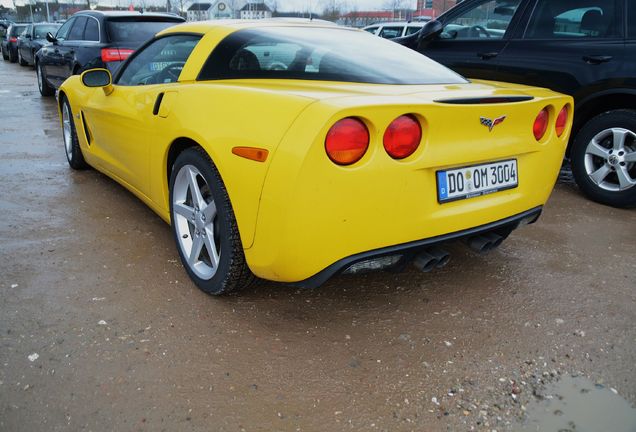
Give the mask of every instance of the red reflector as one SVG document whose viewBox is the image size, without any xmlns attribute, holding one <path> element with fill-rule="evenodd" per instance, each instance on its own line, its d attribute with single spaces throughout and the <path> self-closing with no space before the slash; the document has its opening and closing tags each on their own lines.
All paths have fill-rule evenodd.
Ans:
<svg viewBox="0 0 636 432">
<path fill-rule="evenodd" d="M 335 123 L 328 132 L 325 141 L 325 147 L 327 154 L 332 161 L 339 165 L 350 165 L 360 160 L 366 152 L 369 144 L 369 133 L 367 128 L 361 120 L 354 118 L 345 118 Z"/>
<path fill-rule="evenodd" d="M 547 108 L 544 108 L 537 116 L 534 123 L 533 128 L 533 132 L 536 140 L 539 141 L 543 138 L 547 130 L 549 118 L 549 114 Z"/>
<path fill-rule="evenodd" d="M 17 42 L 17 37 L 10 37 L 9 40 L 9 42 L 15 42 L 13 43 Z"/>
<path fill-rule="evenodd" d="M 135 50 L 130 49 L 110 48 L 103 48 L 101 51 L 101 57 L 103 62 L 123 61 L 129 57 Z"/>
<path fill-rule="evenodd" d="M 413 154 L 418 147 L 422 136 L 421 126 L 415 117 L 411 115 L 402 115 L 394 120 L 387 128 L 384 134 L 383 142 L 385 149 L 390 156 L 395 159 L 403 159 Z"/>
<path fill-rule="evenodd" d="M 556 120 L 555 129 L 558 137 L 562 136 L 563 132 L 564 132 L 567 124 L 568 116 L 568 107 L 566 104 L 559 113 Z"/>
</svg>

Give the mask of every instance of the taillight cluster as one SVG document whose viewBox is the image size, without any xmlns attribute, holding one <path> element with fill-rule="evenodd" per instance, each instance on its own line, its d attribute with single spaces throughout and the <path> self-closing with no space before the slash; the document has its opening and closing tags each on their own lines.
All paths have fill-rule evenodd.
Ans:
<svg viewBox="0 0 636 432">
<path fill-rule="evenodd" d="M 326 153 L 333 162 L 339 165 L 350 165 L 360 160 L 364 155 L 369 147 L 370 135 L 365 123 L 357 118 L 349 117 L 338 121 L 331 128 L 327 134 L 325 141 Z M 410 114 L 400 116 L 391 122 L 385 131 L 383 139 L 384 148 L 388 155 L 395 159 L 403 159 L 413 154 L 417 149 L 422 137 L 422 128 L 416 117 Z"/>
<path fill-rule="evenodd" d="M 533 133 L 536 140 L 539 141 L 544 137 L 548 128 L 550 115 L 547 107 L 540 111 L 535 120 L 533 126 Z M 555 131 L 558 137 L 561 137 L 565 131 L 567 125 L 569 110 L 567 105 L 565 105 L 558 114 L 555 123 Z"/>
<path fill-rule="evenodd" d="M 103 62 L 107 62 L 122 61 L 128 58 L 135 50 L 130 49 L 114 48 L 102 48 L 101 53 L 101 58 Z"/>
</svg>

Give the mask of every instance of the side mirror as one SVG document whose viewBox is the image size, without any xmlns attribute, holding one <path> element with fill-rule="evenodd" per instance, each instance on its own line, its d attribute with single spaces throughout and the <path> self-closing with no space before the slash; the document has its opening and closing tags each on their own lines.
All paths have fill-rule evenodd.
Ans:
<svg viewBox="0 0 636 432">
<path fill-rule="evenodd" d="M 101 87 L 106 95 L 111 94 L 114 89 L 112 83 L 112 77 L 110 72 L 107 69 L 100 68 L 96 69 L 91 69 L 86 71 L 81 74 L 80 79 L 84 86 L 93 88 L 97 87 Z"/>
<path fill-rule="evenodd" d="M 26 34 L 23 36 L 27 39 L 32 39 L 32 38 L 31 34 Z"/>
<path fill-rule="evenodd" d="M 46 40 L 49 42 L 54 43 L 58 42 L 57 41 L 56 37 L 50 32 L 47 32 L 46 36 Z"/>
<path fill-rule="evenodd" d="M 422 28 L 422 29 L 419 33 L 418 45 L 421 45 L 422 43 L 426 43 L 432 40 L 442 33 L 443 29 L 442 23 L 436 20 L 431 20 L 426 23 Z"/>
</svg>

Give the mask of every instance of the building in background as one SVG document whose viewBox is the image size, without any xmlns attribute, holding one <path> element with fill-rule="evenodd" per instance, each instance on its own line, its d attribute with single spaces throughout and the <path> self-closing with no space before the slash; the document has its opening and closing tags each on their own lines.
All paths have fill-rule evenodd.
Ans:
<svg viewBox="0 0 636 432">
<path fill-rule="evenodd" d="M 210 15 L 210 10 L 212 7 L 212 3 L 205 3 L 202 2 L 198 3 L 194 3 L 188 8 L 187 13 L 187 18 L 186 16 L 187 21 L 201 21 L 208 20 Z"/>
<path fill-rule="evenodd" d="M 351 27 L 357 27 L 359 28 L 376 23 L 394 21 L 394 11 L 352 11 L 342 15 L 338 21 L 338 24 Z"/>
<path fill-rule="evenodd" d="M 417 5 L 416 10 L 413 15 L 413 19 L 431 19 L 436 18 L 444 12 L 457 4 L 460 1 L 454 0 L 417 0 Z"/>
<path fill-rule="evenodd" d="M 264 19 L 272 17 L 272 12 L 270 8 L 262 1 L 258 1 L 254 2 L 249 1 L 240 10 L 240 19 Z"/>
</svg>

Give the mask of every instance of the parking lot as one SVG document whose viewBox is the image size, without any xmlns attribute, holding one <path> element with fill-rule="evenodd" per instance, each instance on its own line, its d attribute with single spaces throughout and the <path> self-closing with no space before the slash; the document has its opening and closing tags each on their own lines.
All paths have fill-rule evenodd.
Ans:
<svg viewBox="0 0 636 432">
<path fill-rule="evenodd" d="M 54 99 L 39 96 L 34 70 L 0 61 L 0 214 L 0 431 L 109 430 L 247 430 L 498 430 L 591 430 L 584 409 L 570 411 L 551 405 L 570 397 L 588 394 L 607 404 L 604 430 L 634 430 L 636 394 L 636 212 L 598 205 L 584 198 L 566 176 L 559 182 L 539 222 L 516 231 L 497 251 L 477 256 L 461 244 L 451 247 L 452 261 L 446 268 L 424 274 L 411 267 L 404 272 L 337 277 L 315 291 L 265 283 L 237 296 L 213 298 L 196 289 L 181 266 L 169 227 L 129 192 L 94 170 L 75 172 L 68 168 Z"/>
</svg>

